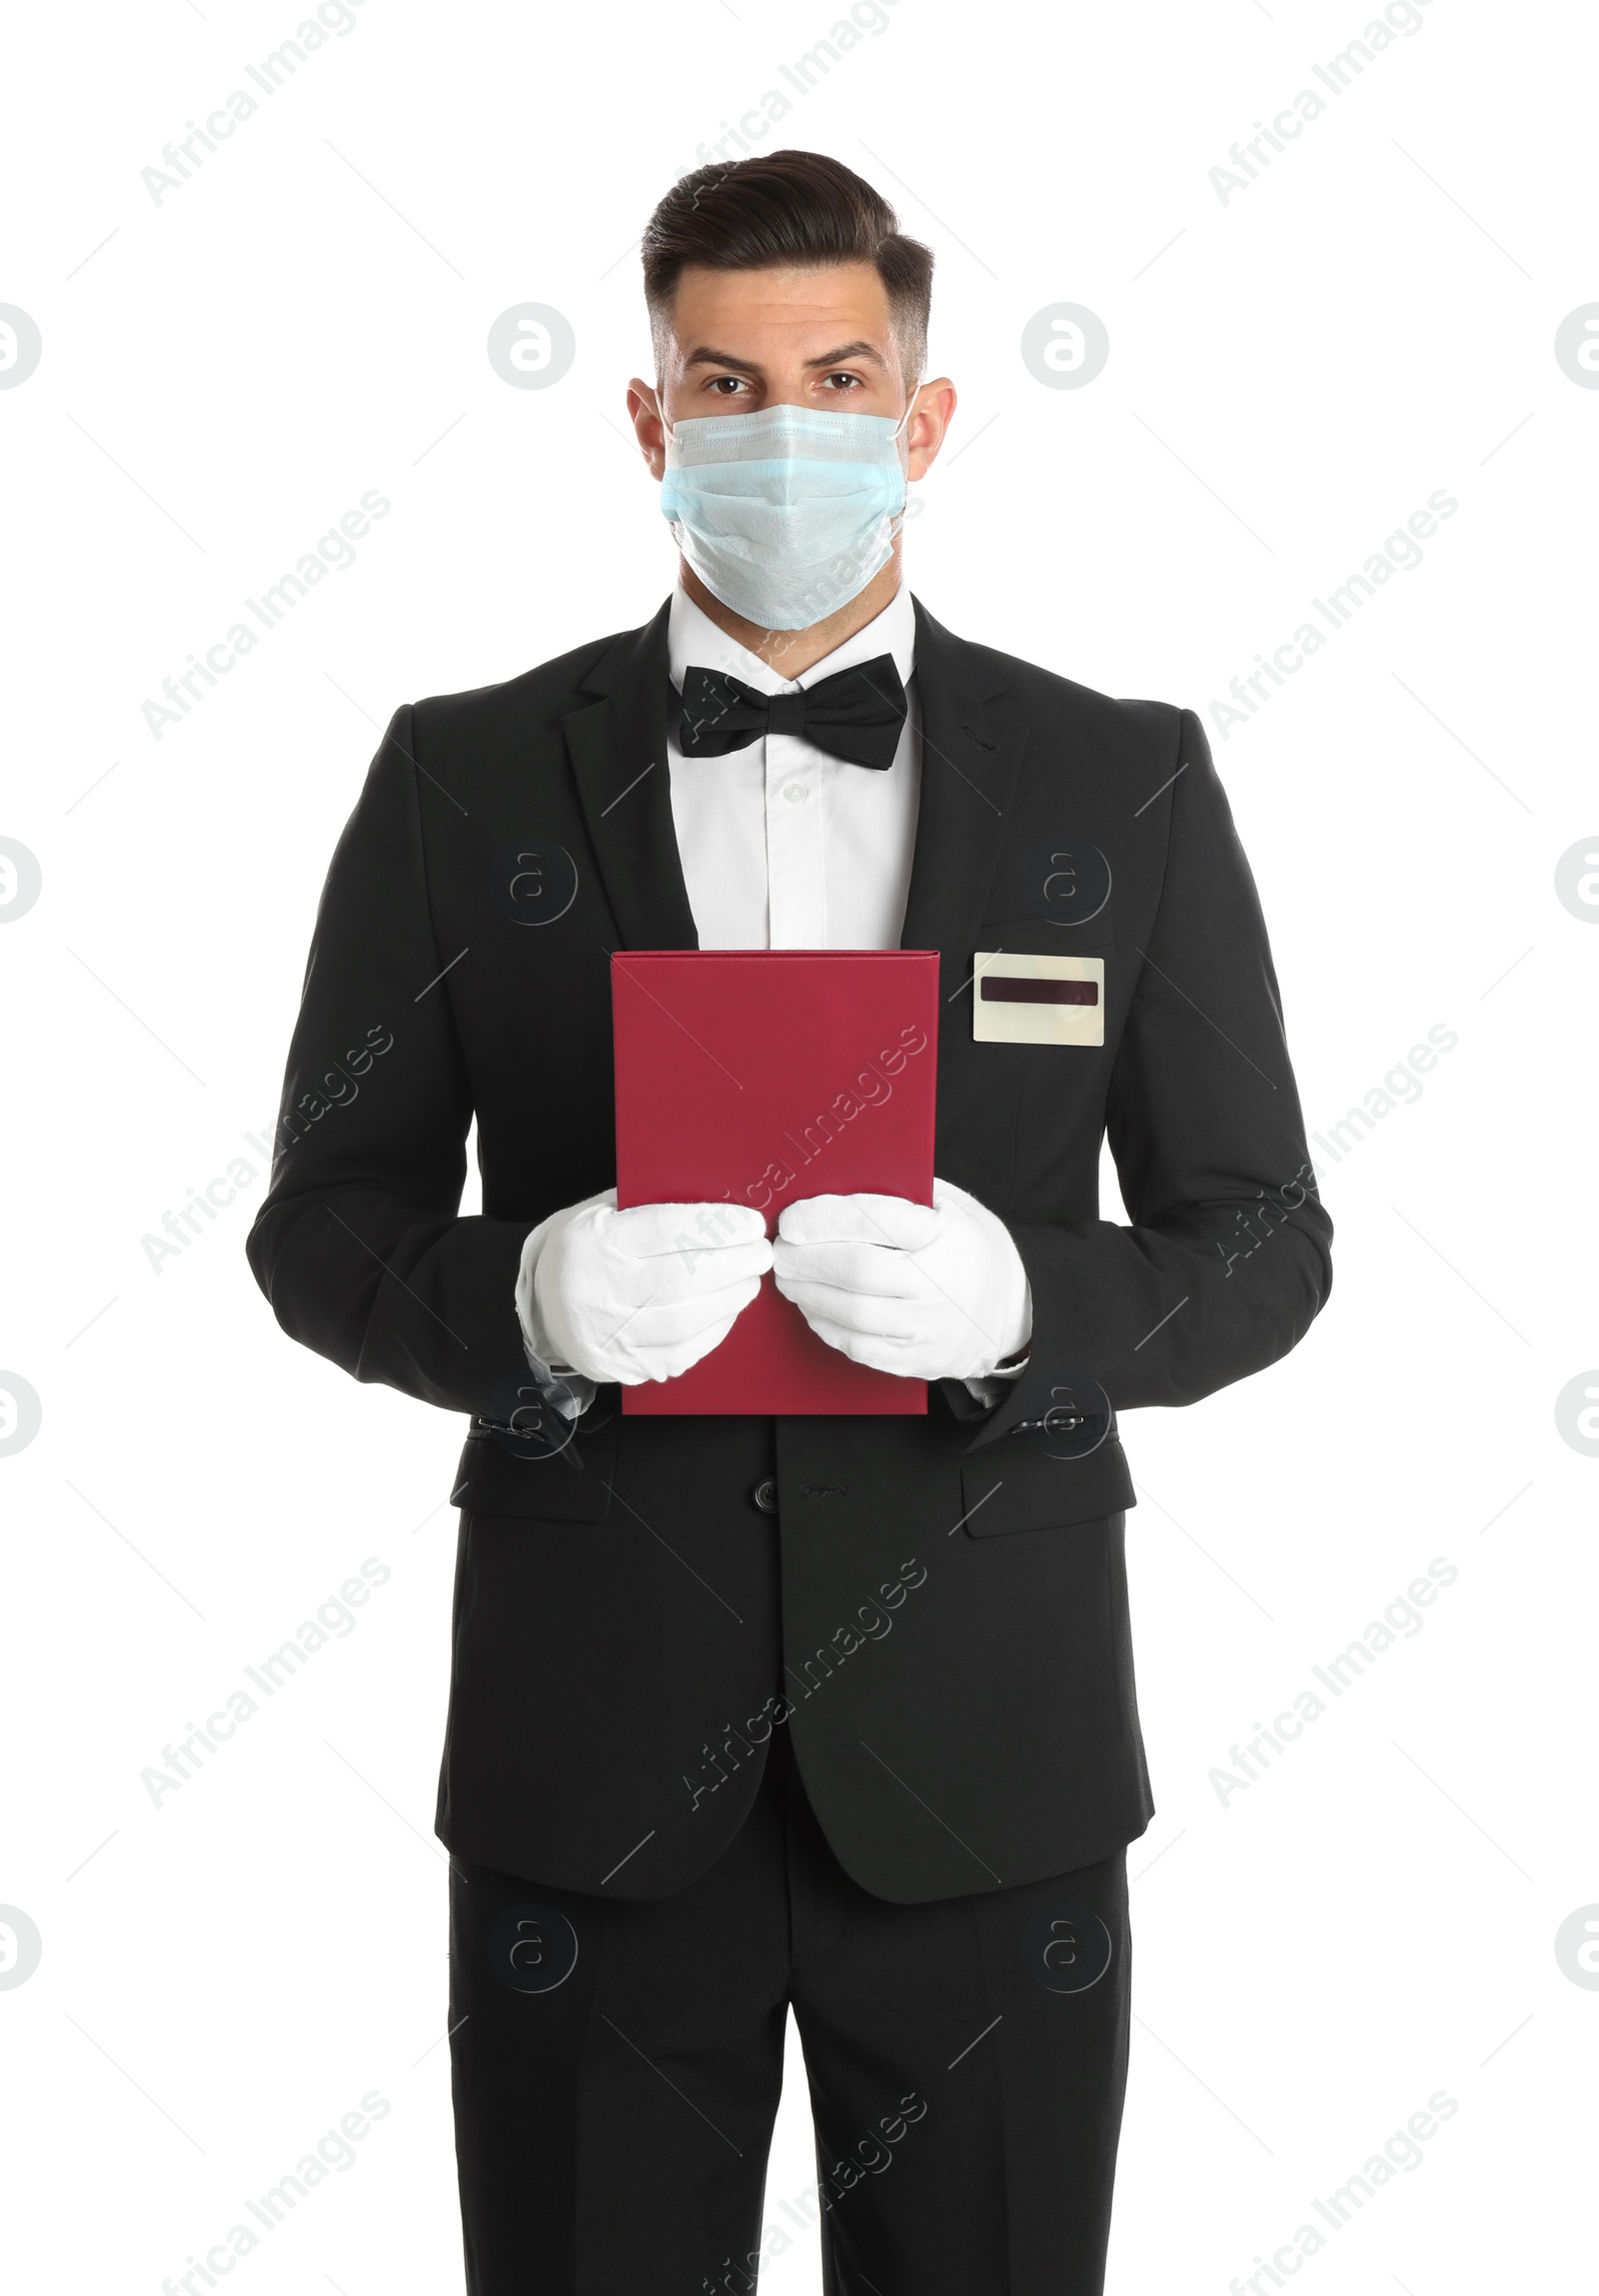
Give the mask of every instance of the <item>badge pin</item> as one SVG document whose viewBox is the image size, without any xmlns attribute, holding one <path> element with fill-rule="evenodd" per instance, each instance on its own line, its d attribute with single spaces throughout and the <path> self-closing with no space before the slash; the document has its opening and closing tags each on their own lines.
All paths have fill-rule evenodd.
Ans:
<svg viewBox="0 0 1599 2296">
<path fill-rule="evenodd" d="M 977 952 L 973 985 L 973 1034 L 976 1042 L 1087 1047 L 1102 1047 L 1104 1040 L 1105 959 L 1097 958 Z"/>
</svg>

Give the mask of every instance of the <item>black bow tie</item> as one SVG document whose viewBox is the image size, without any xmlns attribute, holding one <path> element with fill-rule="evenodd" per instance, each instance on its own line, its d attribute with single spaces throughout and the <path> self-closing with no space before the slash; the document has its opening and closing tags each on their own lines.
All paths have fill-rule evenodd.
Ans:
<svg viewBox="0 0 1599 2296">
<path fill-rule="evenodd" d="M 678 743 L 684 757 L 721 757 L 770 734 L 798 736 L 837 759 L 876 770 L 891 768 L 907 708 L 905 691 L 891 656 L 885 654 L 794 693 L 768 696 L 729 674 L 689 666 L 684 675 Z"/>
</svg>

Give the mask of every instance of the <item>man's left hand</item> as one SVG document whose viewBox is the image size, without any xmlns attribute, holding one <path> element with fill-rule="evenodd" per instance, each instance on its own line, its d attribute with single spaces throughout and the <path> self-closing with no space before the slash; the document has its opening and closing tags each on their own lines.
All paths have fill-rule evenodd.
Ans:
<svg viewBox="0 0 1599 2296">
<path fill-rule="evenodd" d="M 899 1375 L 927 1378 L 985 1376 L 1025 1346 L 1031 1335 L 1031 1297 L 1023 1264 L 1005 1225 L 964 1189 L 934 1178 L 931 1207 L 883 1194 L 819 1195 L 792 1203 L 781 1214 L 773 1255 L 777 1288 L 799 1306 L 817 1336 L 858 1362 Z"/>
</svg>

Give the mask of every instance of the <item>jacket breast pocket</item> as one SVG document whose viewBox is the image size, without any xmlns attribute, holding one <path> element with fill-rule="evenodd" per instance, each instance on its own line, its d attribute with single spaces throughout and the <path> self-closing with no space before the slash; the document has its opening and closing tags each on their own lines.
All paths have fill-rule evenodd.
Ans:
<svg viewBox="0 0 1599 2296">
<path fill-rule="evenodd" d="M 1080 1458 L 1056 1457 L 1033 1445 L 1013 1451 L 999 1442 L 961 1461 L 963 1519 L 969 1536 L 983 1537 L 1102 1521 L 1137 1504 L 1126 1456 L 1114 1434 Z"/>
<path fill-rule="evenodd" d="M 985 949 L 1000 950 L 1013 955 L 1036 955 L 1102 957 L 1115 952 L 1116 944 L 1109 918 L 1105 915 L 1079 926 L 1064 925 L 1044 916 L 1017 916 L 1012 914 L 1000 919 L 984 918 L 978 928 L 977 945 Z"/>
</svg>

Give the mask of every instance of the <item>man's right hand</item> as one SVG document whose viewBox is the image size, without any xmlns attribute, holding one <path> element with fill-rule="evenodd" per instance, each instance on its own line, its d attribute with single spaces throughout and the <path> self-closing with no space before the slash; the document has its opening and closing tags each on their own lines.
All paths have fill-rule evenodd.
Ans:
<svg viewBox="0 0 1599 2296">
<path fill-rule="evenodd" d="M 556 1215 L 547 1225 L 532 1275 L 533 1320 L 550 1343 L 551 1357 L 596 1381 L 634 1384 L 676 1377 L 712 1351 L 726 1337 L 738 1315 L 757 1296 L 761 1277 L 774 1263 L 761 1212 L 729 1202 L 644 1205 L 619 1211 L 614 1190 Z"/>
</svg>

